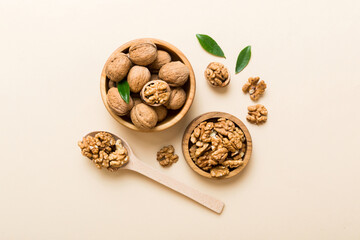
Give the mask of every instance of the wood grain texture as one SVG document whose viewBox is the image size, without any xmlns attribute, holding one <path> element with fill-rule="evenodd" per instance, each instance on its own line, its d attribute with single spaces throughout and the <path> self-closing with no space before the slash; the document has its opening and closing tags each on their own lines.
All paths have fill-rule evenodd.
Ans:
<svg viewBox="0 0 360 240">
<path fill-rule="evenodd" d="M 210 173 L 205 171 L 200 168 L 195 164 L 190 156 L 189 151 L 189 143 L 191 134 L 196 126 L 197 126 L 202 122 L 210 119 L 219 118 L 223 117 L 232 121 L 244 132 L 246 140 L 247 147 L 244 158 L 244 164 L 241 166 L 231 171 L 227 176 L 220 178 L 214 178 L 219 180 L 232 177 L 238 174 L 245 168 L 249 161 L 251 156 L 252 150 L 252 141 L 251 136 L 247 128 L 241 120 L 234 116 L 230 114 L 222 112 L 208 112 L 197 117 L 189 124 L 184 133 L 182 141 L 182 149 L 184 157 L 189 166 L 197 173 L 205 177 L 214 179 L 210 174 Z"/>
<path fill-rule="evenodd" d="M 125 140 L 109 132 L 116 140 L 121 139 L 123 146 L 128 150 L 129 162 L 125 165 L 120 168 L 125 169 L 137 172 L 181 194 L 193 200 L 215 212 L 220 215 L 225 205 L 224 203 L 217 199 L 201 192 L 174 179 L 170 177 L 147 165 L 137 158 L 130 146 Z M 93 131 L 85 136 L 94 136 L 98 133 L 103 131 Z"/>
<path fill-rule="evenodd" d="M 137 131 L 148 132 L 155 132 L 164 130 L 171 127 L 181 120 L 186 114 L 190 108 L 194 99 L 196 90 L 196 86 L 195 75 L 192 67 L 190 63 L 186 57 L 181 51 L 171 44 L 164 41 L 152 38 L 143 38 L 139 39 L 133 40 L 122 45 L 111 54 L 119 51 L 127 53 L 130 46 L 140 41 L 149 40 L 155 43 L 158 49 L 167 51 L 171 56 L 173 60 L 178 60 L 184 63 L 188 67 L 190 71 L 189 80 L 183 86 L 187 96 L 184 106 L 175 115 L 168 117 L 163 121 L 157 124 L 155 128 L 147 130 L 137 128 L 130 120 L 125 117 L 121 117 L 111 110 L 107 103 L 106 98 L 108 87 L 108 80 L 105 73 L 105 67 L 110 59 L 106 61 L 101 74 L 100 83 L 100 90 L 102 99 L 105 106 L 108 111 L 115 120 L 126 127 Z"/>
</svg>

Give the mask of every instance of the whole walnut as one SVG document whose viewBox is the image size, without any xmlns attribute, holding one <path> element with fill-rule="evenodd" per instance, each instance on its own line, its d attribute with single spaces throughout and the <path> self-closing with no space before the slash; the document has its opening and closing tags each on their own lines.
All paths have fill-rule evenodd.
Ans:
<svg viewBox="0 0 360 240">
<path fill-rule="evenodd" d="M 136 93 L 140 92 L 144 85 L 149 81 L 150 81 L 151 75 L 150 71 L 145 67 L 141 66 L 133 66 L 130 70 L 128 74 L 127 79 L 130 89 L 130 91 Z"/>
<path fill-rule="evenodd" d="M 142 42 L 132 45 L 129 49 L 129 56 L 131 60 L 133 63 L 138 65 L 145 66 L 150 64 L 154 62 L 157 57 L 157 48 L 155 44 L 150 41 L 144 41 L 146 42 Z"/>
<path fill-rule="evenodd" d="M 158 122 L 160 122 L 162 121 L 166 118 L 167 114 L 167 108 L 162 105 L 161 105 L 157 107 L 153 107 L 153 108 L 157 114 L 158 118 Z"/>
<path fill-rule="evenodd" d="M 166 64 L 160 68 L 159 74 L 159 78 L 162 80 L 166 81 L 170 86 L 175 87 L 181 86 L 185 84 L 188 79 L 190 72 L 187 66 L 181 62 L 179 61 L 175 61 Z"/>
<path fill-rule="evenodd" d="M 126 103 L 122 98 L 119 93 L 118 89 L 115 87 L 111 88 L 110 88 L 107 95 L 107 102 L 109 106 L 117 115 L 122 116 L 126 115 L 133 107 L 134 105 L 134 103 L 130 95 L 129 99 L 129 103 Z"/>
<path fill-rule="evenodd" d="M 186 93 L 183 88 L 178 87 L 171 90 L 170 96 L 168 101 L 165 105 L 168 109 L 175 110 L 176 110 L 182 107 L 184 104 L 186 100 Z"/>
<path fill-rule="evenodd" d="M 150 80 L 159 80 L 159 76 L 156 74 L 151 74 L 151 76 Z"/>
<path fill-rule="evenodd" d="M 165 51 L 161 50 L 158 50 L 157 53 L 157 57 L 153 63 L 148 66 L 149 68 L 152 72 L 156 72 L 159 71 L 162 66 L 166 64 L 171 62 L 171 57 L 169 53 Z"/>
<path fill-rule="evenodd" d="M 138 104 L 142 103 L 142 100 L 139 98 L 135 97 L 133 98 L 134 106 Z"/>
<path fill-rule="evenodd" d="M 106 66 L 105 67 L 105 73 L 108 78 L 112 81 L 117 82 L 119 82 L 125 78 L 129 71 L 132 65 L 132 63 L 126 54 L 125 54 L 121 52 L 115 52 L 109 59 Z"/>
<path fill-rule="evenodd" d="M 135 126 L 141 129 L 145 129 L 145 130 L 153 128 L 156 126 L 158 120 L 158 116 L 155 110 L 151 107 L 143 103 L 139 103 L 133 107 L 130 113 L 130 117 L 132 121 Z"/>
</svg>

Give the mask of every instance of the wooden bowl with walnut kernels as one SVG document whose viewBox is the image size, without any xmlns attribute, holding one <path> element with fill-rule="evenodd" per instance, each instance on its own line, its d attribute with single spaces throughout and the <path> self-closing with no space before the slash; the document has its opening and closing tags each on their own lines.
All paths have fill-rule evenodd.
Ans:
<svg viewBox="0 0 360 240">
<path fill-rule="evenodd" d="M 122 45 L 111 54 L 120 51 L 124 53 L 128 53 L 130 46 L 140 41 L 149 40 L 156 44 L 158 50 L 162 50 L 166 51 L 171 55 L 172 61 L 180 61 L 186 65 L 189 69 L 190 73 L 188 81 L 181 87 L 185 90 L 187 95 L 185 103 L 181 109 L 175 111 L 171 110 L 168 110 L 168 115 L 165 120 L 159 123 L 153 128 L 146 131 L 147 132 L 156 132 L 164 130 L 171 127 L 180 121 L 186 114 L 190 108 L 192 104 L 195 95 L 196 87 L 195 77 L 193 69 L 189 61 L 181 51 L 171 44 L 161 40 L 150 38 L 144 38 L 140 39 L 133 40 Z M 113 118 L 118 122 L 128 128 L 138 131 L 145 131 L 136 127 L 130 120 L 129 116 L 119 116 L 114 113 L 109 106 L 106 101 L 107 97 L 107 92 L 109 88 L 109 80 L 105 73 L 105 67 L 108 63 L 109 59 L 108 59 L 104 66 L 101 74 L 100 85 L 101 96 L 104 104 L 106 108 Z"/>
<path fill-rule="evenodd" d="M 210 112 L 203 114 L 196 118 L 189 124 L 184 133 L 182 141 L 182 149 L 184 157 L 191 169 L 202 176 L 213 179 L 217 179 L 217 180 L 221 179 L 230 178 L 238 174 L 245 168 L 249 161 L 251 156 L 252 150 L 252 141 L 251 136 L 247 128 L 241 120 L 230 114 L 222 112 Z M 211 120 L 215 120 L 219 118 L 225 118 L 234 122 L 244 133 L 246 140 L 246 151 L 243 160 L 244 164 L 240 166 L 231 171 L 228 175 L 224 177 L 218 178 L 211 177 L 210 173 L 201 169 L 201 168 L 196 165 L 190 156 L 189 149 L 190 141 L 190 137 L 193 131 L 201 122 Z"/>
</svg>

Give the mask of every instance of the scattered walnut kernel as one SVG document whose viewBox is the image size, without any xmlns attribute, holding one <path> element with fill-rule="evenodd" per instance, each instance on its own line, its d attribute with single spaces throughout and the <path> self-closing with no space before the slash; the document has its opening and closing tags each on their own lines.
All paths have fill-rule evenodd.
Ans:
<svg viewBox="0 0 360 240">
<path fill-rule="evenodd" d="M 196 165 L 203 170 L 210 172 L 212 177 L 222 177 L 228 175 L 231 170 L 243 165 L 243 160 L 246 150 L 246 140 L 243 131 L 238 127 L 232 121 L 225 118 L 219 118 L 212 121 L 205 121 L 200 123 L 193 131 L 190 137 L 190 145 L 189 152 L 190 156 Z"/>
<path fill-rule="evenodd" d="M 122 145 L 121 140 L 116 140 L 111 134 L 104 132 L 99 132 L 94 137 L 90 136 L 83 137 L 83 140 L 78 142 L 78 145 L 81 149 L 82 154 L 87 157 L 100 169 L 103 167 L 108 169 L 110 171 L 114 171 L 121 167 L 129 161 L 128 154 L 126 148 Z"/>
<path fill-rule="evenodd" d="M 224 87 L 229 84 L 230 76 L 227 69 L 223 64 L 216 62 L 211 62 L 207 67 L 205 71 L 205 77 L 212 86 L 219 87 Z"/>
<path fill-rule="evenodd" d="M 160 105 L 164 104 L 169 100 L 170 94 L 170 90 L 169 86 L 166 82 L 159 80 L 155 80 L 150 82 L 146 86 L 145 84 L 144 88 L 141 93 L 143 100 L 150 105 Z"/>
<path fill-rule="evenodd" d="M 157 153 L 157 160 L 158 160 L 160 165 L 166 167 L 164 166 L 169 166 L 178 161 L 178 155 L 174 154 L 174 148 L 172 145 L 168 145 L 161 148 Z"/>
<path fill-rule="evenodd" d="M 250 123 L 261 124 L 266 122 L 267 120 L 268 111 L 267 110 L 263 105 L 259 104 L 251 106 L 248 107 L 248 114 L 246 118 Z"/>
<path fill-rule="evenodd" d="M 245 93 L 249 92 L 250 96 L 250 98 L 254 101 L 258 100 L 264 93 L 267 86 L 266 85 L 264 81 L 262 79 L 259 83 L 260 77 L 250 77 L 247 83 L 245 83 L 242 89 L 244 93 Z"/>
</svg>

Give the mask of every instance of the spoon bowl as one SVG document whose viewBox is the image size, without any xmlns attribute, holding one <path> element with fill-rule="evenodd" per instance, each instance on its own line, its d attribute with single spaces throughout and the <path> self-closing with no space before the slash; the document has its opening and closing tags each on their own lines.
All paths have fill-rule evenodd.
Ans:
<svg viewBox="0 0 360 240">
<path fill-rule="evenodd" d="M 122 166 L 121 169 L 127 169 L 132 171 L 137 172 L 149 178 L 162 184 L 167 187 L 176 191 L 193 200 L 215 212 L 219 214 L 221 213 L 224 207 L 224 203 L 210 196 L 200 192 L 176 180 L 171 178 L 155 169 L 147 165 L 137 158 L 131 148 L 129 144 L 123 139 L 109 132 L 106 132 L 113 136 L 117 140 L 121 140 L 122 144 L 127 150 L 129 159 L 128 163 Z M 84 137 L 89 136 L 93 137 L 98 133 L 105 131 L 95 131 L 89 133 Z"/>
</svg>

